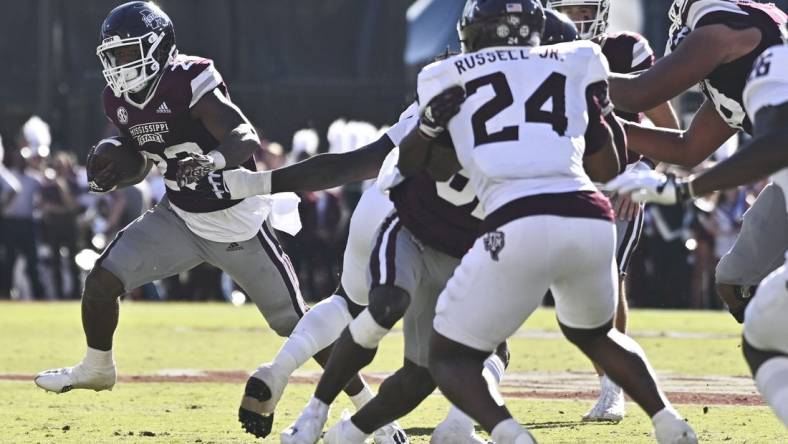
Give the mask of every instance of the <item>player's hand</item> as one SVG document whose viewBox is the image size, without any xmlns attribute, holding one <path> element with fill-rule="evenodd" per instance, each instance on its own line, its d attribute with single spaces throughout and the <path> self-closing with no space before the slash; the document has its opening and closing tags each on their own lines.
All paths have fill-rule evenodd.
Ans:
<svg viewBox="0 0 788 444">
<path fill-rule="evenodd" d="M 449 121 L 459 112 L 460 108 L 466 97 L 464 88 L 458 85 L 448 88 L 433 98 L 424 109 L 420 117 L 419 128 L 422 134 L 427 138 L 434 139 L 444 132 Z"/>
<path fill-rule="evenodd" d="M 116 190 L 119 180 L 119 175 L 115 170 L 111 164 L 107 164 L 105 167 L 98 171 L 96 171 L 94 154 L 95 146 L 88 153 L 87 163 L 87 167 L 86 167 L 89 192 L 92 194 L 104 194 Z"/>
<path fill-rule="evenodd" d="M 620 195 L 629 195 L 632 200 L 639 203 L 650 202 L 665 205 L 672 205 L 686 200 L 692 197 L 687 182 L 681 180 L 670 174 L 667 175 L 653 171 L 638 171 L 632 170 L 622 174 L 606 184 L 604 189 Z"/>
<path fill-rule="evenodd" d="M 641 204 L 633 201 L 627 194 L 614 194 L 611 199 L 616 217 L 620 220 L 625 221 L 630 221 L 634 219 L 641 210 Z"/>
<path fill-rule="evenodd" d="M 176 180 L 179 187 L 184 187 L 190 184 L 197 182 L 211 172 L 217 169 L 213 157 L 204 154 L 196 153 L 192 153 L 189 157 L 179 160 L 176 172 Z"/>
</svg>

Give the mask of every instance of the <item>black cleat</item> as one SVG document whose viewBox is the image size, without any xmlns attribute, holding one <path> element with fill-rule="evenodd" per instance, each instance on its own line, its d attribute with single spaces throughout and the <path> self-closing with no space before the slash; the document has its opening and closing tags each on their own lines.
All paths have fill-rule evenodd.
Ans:
<svg viewBox="0 0 788 444">
<path fill-rule="evenodd" d="M 274 419 L 274 413 L 263 415 L 256 412 L 261 410 L 259 403 L 269 400 L 271 397 L 271 392 L 268 386 L 262 381 L 254 377 L 250 377 L 247 382 L 238 415 L 238 419 L 244 430 L 258 438 L 265 438 L 271 433 Z"/>
</svg>

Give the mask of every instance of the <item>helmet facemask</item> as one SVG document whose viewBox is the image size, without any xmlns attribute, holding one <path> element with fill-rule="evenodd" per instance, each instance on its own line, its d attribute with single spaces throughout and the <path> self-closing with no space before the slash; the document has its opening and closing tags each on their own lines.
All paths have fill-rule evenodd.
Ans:
<svg viewBox="0 0 788 444">
<path fill-rule="evenodd" d="M 596 11 L 591 18 L 580 20 L 573 19 L 581 39 L 588 40 L 605 33 L 609 22 L 610 0 L 549 0 L 547 3 L 547 9 L 553 9 L 566 14 L 564 8 L 571 7 L 586 7 L 595 8 Z"/>
<path fill-rule="evenodd" d="M 138 93 L 142 91 L 161 75 L 165 67 L 156 58 L 157 51 L 165 38 L 165 33 L 158 34 L 153 31 L 139 37 L 131 37 L 123 39 L 118 36 L 112 36 L 105 39 L 98 47 L 96 52 L 101 61 L 104 68 L 102 72 L 107 83 L 117 98 L 125 93 Z M 125 53 L 136 52 L 136 56 L 128 61 L 118 59 Z M 175 45 L 171 46 L 167 63 L 176 55 Z M 149 89 L 148 95 L 150 95 L 153 88 Z"/>
</svg>

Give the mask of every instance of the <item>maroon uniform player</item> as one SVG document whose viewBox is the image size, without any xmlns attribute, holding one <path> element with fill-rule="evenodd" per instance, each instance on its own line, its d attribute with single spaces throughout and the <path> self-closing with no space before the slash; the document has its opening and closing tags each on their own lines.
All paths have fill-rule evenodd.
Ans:
<svg viewBox="0 0 788 444">
<path fill-rule="evenodd" d="M 612 0 L 552 0 L 547 2 L 548 8 L 553 8 L 566 14 L 574 21 L 582 38 L 591 40 L 599 44 L 609 63 L 611 72 L 627 74 L 648 70 L 655 62 L 654 53 L 649 43 L 642 35 L 632 32 L 607 33 L 608 18 Z M 616 257 L 620 275 L 619 302 L 615 323 L 616 327 L 619 331 L 626 332 L 628 313 L 628 307 L 624 282 L 628 265 L 641 235 L 643 224 L 643 206 L 635 204 L 627 196 L 611 196 L 617 216 L 616 226 L 617 252 Z M 584 416 L 584 420 L 594 421 L 601 420 L 621 421 L 625 413 L 625 407 L 623 391 L 603 374 L 600 367 L 595 365 L 597 372 L 600 376 L 601 391 L 599 399 L 593 408 Z M 678 122 L 668 102 L 646 111 L 645 115 L 656 125 L 671 128 L 678 128 Z M 627 156 L 627 170 L 644 170 L 653 168 L 653 163 L 632 151 L 628 151 Z M 625 120 L 638 123 L 643 119 L 644 113 L 634 113 L 616 109 L 614 114 Z"/>
<path fill-rule="evenodd" d="M 274 235 L 268 216 L 272 211 L 272 200 L 259 196 L 227 201 L 212 199 L 197 191 L 195 181 L 211 170 L 233 169 L 241 165 L 254 169 L 251 155 L 260 145 L 254 129 L 239 109 L 231 101 L 221 76 L 210 59 L 177 54 L 174 27 L 168 16 L 155 4 L 137 1 L 118 6 L 109 13 L 101 28 L 102 41 L 97 50 L 108 85 L 103 94 L 105 113 L 121 134 L 150 161 L 139 177 L 121 179 L 111 163 L 101 171 L 92 171 L 91 188 L 92 192 L 103 192 L 142 181 L 154 162 L 165 177 L 166 196 L 156 207 L 123 229 L 101 255 L 86 280 L 82 304 L 82 319 L 88 347 L 85 357 L 77 366 L 41 372 L 35 382 L 44 389 L 60 393 L 76 388 L 99 390 L 111 389 L 117 381 L 111 340 L 118 321 L 118 296 L 146 283 L 186 271 L 203 262 L 209 262 L 229 274 L 255 303 L 272 329 L 282 336 L 288 336 L 306 310 L 292 265 Z M 363 389 L 363 384 L 355 378 L 348 390 L 355 395 Z"/>
</svg>

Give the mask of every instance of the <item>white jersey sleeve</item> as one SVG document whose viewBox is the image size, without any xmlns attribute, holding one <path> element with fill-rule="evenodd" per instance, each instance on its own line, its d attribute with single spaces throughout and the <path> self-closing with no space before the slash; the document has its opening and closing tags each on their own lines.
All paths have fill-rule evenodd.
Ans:
<svg viewBox="0 0 788 444">
<path fill-rule="evenodd" d="M 395 146 L 398 146 L 401 142 L 415 127 L 418 121 L 418 102 L 413 102 L 400 116 L 399 121 L 387 130 L 386 134 L 391 140 Z"/>
<path fill-rule="evenodd" d="M 607 81 L 610 72 L 608 60 L 604 55 L 600 46 L 590 41 L 590 45 L 577 48 L 577 53 L 585 55 L 585 65 L 576 69 L 586 69 L 586 75 L 584 81 L 584 86 L 586 87 L 592 84 L 603 81 Z"/>
<path fill-rule="evenodd" d="M 747 15 L 747 13 L 737 6 L 736 3 L 728 0 L 697 0 L 690 3 L 690 5 L 686 12 L 686 20 L 683 22 L 692 30 L 696 29 L 698 22 L 705 16 L 710 13 L 717 12 L 726 12 L 743 15 Z"/>
<path fill-rule="evenodd" d="M 754 64 L 743 93 L 743 101 L 748 115 L 753 122 L 758 111 L 764 107 L 780 105 L 788 102 L 788 45 L 778 45 L 770 48 L 763 52 Z"/>
<path fill-rule="evenodd" d="M 432 99 L 445 90 L 451 87 L 459 85 L 463 85 L 463 80 L 454 66 L 453 61 L 457 56 L 430 64 L 423 68 L 418 76 L 418 84 L 417 88 L 419 107 L 419 112 L 422 112 Z"/>
</svg>

